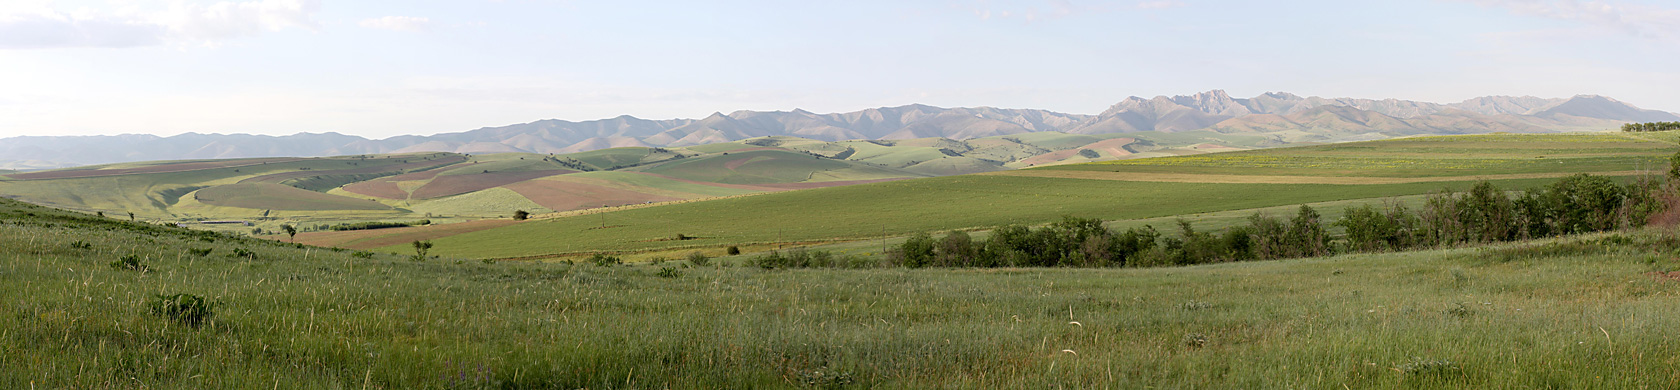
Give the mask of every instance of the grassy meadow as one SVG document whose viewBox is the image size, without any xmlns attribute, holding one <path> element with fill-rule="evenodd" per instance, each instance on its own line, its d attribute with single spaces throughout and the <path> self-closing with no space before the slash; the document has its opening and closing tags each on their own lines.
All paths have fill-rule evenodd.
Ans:
<svg viewBox="0 0 1680 390">
<path fill-rule="evenodd" d="M 28 388 L 1100 388 L 1668 388 L 1680 386 L 1680 346 L 1669 337 L 1680 318 L 1673 316 L 1680 236 L 1665 230 L 1604 234 L 1488 247 L 1155 269 L 898 269 L 769 271 L 723 263 L 698 268 L 681 262 L 632 266 L 515 262 L 506 263 L 372 256 L 121 222 L 0 202 L 0 352 L 0 388 Z M 158 294 L 194 294 L 213 303 L 213 314 L 195 327 L 151 309 Z M 138 258 L 138 270 L 109 264 L 126 255 Z"/>
</svg>

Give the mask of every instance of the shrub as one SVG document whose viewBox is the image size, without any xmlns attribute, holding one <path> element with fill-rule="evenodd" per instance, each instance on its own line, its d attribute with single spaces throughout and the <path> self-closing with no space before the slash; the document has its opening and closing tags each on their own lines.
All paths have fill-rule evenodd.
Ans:
<svg viewBox="0 0 1680 390">
<path fill-rule="evenodd" d="M 254 252 L 244 248 L 235 248 L 229 256 L 236 258 L 245 258 L 251 260 L 255 260 L 257 256 Z"/>
<path fill-rule="evenodd" d="M 204 298 L 189 294 L 175 294 L 173 295 L 155 295 L 152 301 L 148 305 L 153 314 L 162 316 L 192 327 L 197 327 L 213 315 L 214 304 L 207 302 Z"/>
<path fill-rule="evenodd" d="M 918 268 L 931 265 L 935 259 L 935 252 L 936 244 L 930 235 L 925 232 L 919 232 L 900 245 L 899 250 L 891 254 L 901 266 L 912 268 Z"/>
<path fill-rule="evenodd" d="M 416 240 L 411 243 L 412 247 L 416 250 L 416 254 L 411 259 L 415 261 L 421 261 L 425 260 L 428 252 L 434 245 L 428 241 L 422 241 Z"/>
<path fill-rule="evenodd" d="M 740 249 L 736 246 L 729 246 L 726 251 L 727 254 L 731 256 L 740 255 L 741 253 Z"/>
<path fill-rule="evenodd" d="M 93 248 L 91 244 L 84 241 L 77 240 L 71 243 L 70 247 L 74 249 L 79 249 L 84 250 Z"/>
<path fill-rule="evenodd" d="M 192 255 L 201 257 L 208 256 L 213 250 L 213 248 L 193 248 L 188 250 L 188 253 L 192 254 Z"/>
<path fill-rule="evenodd" d="M 590 257 L 589 261 L 597 266 L 608 267 L 619 265 L 623 263 L 622 259 L 616 256 L 607 255 L 600 253 L 596 253 Z"/>
<path fill-rule="evenodd" d="M 118 260 L 109 264 L 112 268 L 120 270 L 141 271 L 146 271 L 150 268 L 140 263 L 140 257 L 133 255 L 125 255 Z"/>
<path fill-rule="evenodd" d="M 353 257 L 364 259 L 372 259 L 375 253 L 368 251 L 356 251 L 351 254 L 352 258 Z"/>
<path fill-rule="evenodd" d="M 529 217 L 529 213 L 523 210 L 516 210 L 513 214 L 512 218 L 515 220 L 527 220 Z"/>
<path fill-rule="evenodd" d="M 676 278 L 682 275 L 681 271 L 677 270 L 676 268 L 670 267 L 662 267 L 660 271 L 656 275 L 663 278 Z"/>
<path fill-rule="evenodd" d="M 696 266 L 706 266 L 710 264 L 710 257 L 699 251 L 695 251 L 688 254 L 686 258 L 691 265 Z"/>
</svg>

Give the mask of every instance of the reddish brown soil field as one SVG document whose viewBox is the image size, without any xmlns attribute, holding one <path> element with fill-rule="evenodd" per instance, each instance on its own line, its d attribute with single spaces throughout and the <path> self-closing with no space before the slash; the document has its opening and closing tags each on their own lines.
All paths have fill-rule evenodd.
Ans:
<svg viewBox="0 0 1680 390">
<path fill-rule="evenodd" d="M 77 178 L 156 173 L 168 173 L 210 169 L 229 168 L 263 164 L 264 163 L 280 163 L 304 160 L 300 158 L 268 158 L 266 159 L 250 159 L 175 163 L 135 168 L 111 169 L 79 169 L 15 174 L 8 177 L 21 180 L 31 180 Z"/>
<path fill-rule="evenodd" d="M 680 200 L 680 198 L 648 194 L 590 184 L 544 180 L 533 180 L 505 186 L 544 207 L 559 211 L 563 211 L 606 206 L 617 206 L 650 202 L 660 202 Z"/>
<path fill-rule="evenodd" d="M 435 169 L 426 171 L 409 173 L 400 175 L 393 176 L 388 178 L 383 178 L 380 180 L 399 181 L 405 181 L 428 180 L 437 176 L 445 170 L 441 169 Z"/>
<path fill-rule="evenodd" d="M 537 178 L 576 172 L 569 170 L 544 170 L 542 171 L 516 172 L 500 172 L 439 176 L 413 192 L 413 198 L 420 199 L 427 199 L 460 194 L 513 184 Z"/>
<path fill-rule="evenodd" d="M 296 242 L 309 245 L 355 249 L 366 249 L 406 243 L 418 240 L 427 240 L 509 225 L 517 222 L 510 220 L 482 220 L 468 222 L 438 225 L 383 229 L 331 232 L 310 232 L 298 234 Z"/>
<path fill-rule="evenodd" d="M 407 199 L 410 194 L 399 187 L 395 182 L 406 181 L 429 180 L 439 175 L 445 169 L 433 169 L 426 171 L 410 173 L 350 184 L 343 187 L 347 191 L 363 195 L 392 199 Z"/>
<path fill-rule="evenodd" d="M 276 183 L 295 178 L 328 175 L 353 174 L 364 174 L 404 170 L 420 169 L 443 166 L 467 161 L 465 156 L 452 156 L 431 160 L 421 160 L 417 158 L 410 160 L 412 162 L 350 169 L 334 170 L 309 170 L 290 172 L 284 172 L 258 176 L 242 180 L 238 183 L 268 182 Z"/>
<path fill-rule="evenodd" d="M 388 181 L 384 179 L 379 179 L 349 184 L 342 188 L 346 191 L 362 195 L 370 196 L 388 199 L 407 199 L 408 193 L 400 189 L 394 181 Z"/>
</svg>

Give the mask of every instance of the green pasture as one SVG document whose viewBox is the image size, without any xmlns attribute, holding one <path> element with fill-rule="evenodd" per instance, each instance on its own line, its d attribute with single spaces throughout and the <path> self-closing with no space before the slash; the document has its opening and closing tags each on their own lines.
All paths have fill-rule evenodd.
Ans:
<svg viewBox="0 0 1680 390">
<path fill-rule="evenodd" d="M 714 154 L 668 162 L 635 170 L 690 180 L 732 184 L 794 183 L 810 181 L 862 180 L 919 176 L 912 173 L 844 161 L 816 157 L 807 154 L 782 150 L 755 150 L 725 154 Z"/>
<path fill-rule="evenodd" d="M 1165 183 L 1002 176 L 954 176 L 795 191 L 566 217 L 531 222 L 435 240 L 437 253 L 463 257 L 488 258 L 533 256 L 601 250 L 622 251 L 697 246 L 714 247 L 752 243 L 864 239 L 921 232 L 1050 222 L 1068 215 L 1109 220 L 1136 219 L 1328 201 L 1421 194 L 1446 188 L 1467 189 L 1471 182 L 1365 185 Z M 1503 188 L 1526 188 L 1548 183 L 1547 179 L 1497 181 Z M 679 234 L 700 238 L 692 240 L 669 240 Z M 402 251 L 396 245 L 380 251 Z"/>
<path fill-rule="evenodd" d="M 631 172 L 609 171 L 598 171 L 573 174 L 566 176 L 570 178 L 576 178 L 597 179 L 619 184 L 626 188 L 637 189 L 651 189 L 655 191 L 643 191 L 641 192 L 658 194 L 669 193 L 686 194 L 690 196 L 703 196 L 710 197 L 739 195 L 758 192 L 751 190 L 716 186 L 696 183 Z"/>
<path fill-rule="evenodd" d="M 305 211 L 343 210 L 386 210 L 391 208 L 375 201 L 313 192 L 284 185 L 269 183 L 238 183 L 211 187 L 197 191 L 193 196 L 199 202 L 215 206 L 254 209 Z"/>
<path fill-rule="evenodd" d="M 431 257 L 420 262 L 378 253 L 364 259 L 342 252 L 72 215 L 0 200 L 0 343 L 0 388 L 674 388 L 1380 388 L 1671 388 L 1680 385 L 1680 344 L 1671 335 L 1680 325 L 1674 281 L 1660 273 L 1679 270 L 1673 232 L 1653 231 L 1576 237 L 1475 248 L 1151 269 L 965 269 L 765 270 L 725 263 L 699 268 L 680 261 L 633 266 L 516 262 L 490 264 Z M 205 298 L 213 309 L 201 326 L 189 326 L 150 308 L 159 294 L 191 294 Z M 108 264 L 131 255 L 144 270 L 117 269 Z"/>
<path fill-rule="evenodd" d="M 1659 170 L 1667 165 L 1667 157 L 1673 154 L 1675 145 L 1612 134 L 1555 134 L 1533 135 L 1494 134 L 1481 135 L 1422 137 L 1158 158 L 1121 160 L 1097 163 L 1054 166 L 1041 169 L 1194 174 L 1218 174 L 1371 177 L 1429 177 L 1564 172 L 1598 172 Z"/>
<path fill-rule="evenodd" d="M 547 159 L 547 155 L 524 153 L 499 153 L 497 154 L 474 155 L 469 162 L 446 167 L 438 176 L 477 174 L 485 171 L 494 172 L 514 172 L 547 171 L 566 169 L 573 169 Z"/>
</svg>

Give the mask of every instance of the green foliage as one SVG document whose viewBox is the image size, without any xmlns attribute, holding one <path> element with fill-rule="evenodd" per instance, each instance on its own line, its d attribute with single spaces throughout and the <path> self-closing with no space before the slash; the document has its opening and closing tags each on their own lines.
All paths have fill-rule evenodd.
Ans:
<svg viewBox="0 0 1680 390">
<path fill-rule="evenodd" d="M 434 246 L 432 242 L 417 240 L 410 243 L 416 253 L 411 259 L 414 261 L 424 261 L 427 257 L 428 252 Z"/>
<path fill-rule="evenodd" d="M 1621 130 L 1625 132 L 1646 132 L 1663 131 L 1680 130 L 1680 122 L 1648 122 L 1646 123 L 1629 123 L 1622 125 Z"/>
<path fill-rule="evenodd" d="M 595 253 L 587 260 L 593 264 L 600 267 L 610 267 L 624 264 L 623 260 L 617 256 L 613 256 L 600 253 Z"/>
<path fill-rule="evenodd" d="M 207 301 L 202 297 L 190 294 L 176 294 L 172 295 L 154 295 L 148 305 L 152 314 L 162 316 L 185 325 L 195 328 L 201 326 L 207 320 L 214 315 L 214 304 Z"/>
<path fill-rule="evenodd" d="M 351 254 L 352 257 L 363 259 L 373 259 L 374 253 L 370 251 L 356 251 Z"/>
<path fill-rule="evenodd" d="M 530 213 L 524 210 L 516 210 L 513 214 L 512 218 L 515 220 L 528 220 Z"/>
<path fill-rule="evenodd" d="M 1342 218 L 1333 224 L 1345 229 L 1345 238 L 1350 251 L 1373 252 L 1406 249 L 1414 246 L 1418 221 L 1417 217 L 1409 212 L 1404 204 L 1392 203 L 1385 212 L 1369 204 L 1346 209 Z"/>
<path fill-rule="evenodd" d="M 707 266 L 710 264 L 711 258 L 700 251 L 693 251 L 687 255 L 686 259 L 692 266 L 701 267 Z"/>
<path fill-rule="evenodd" d="M 802 249 L 796 249 L 787 252 L 775 251 L 760 255 L 748 260 L 745 264 L 766 270 L 781 269 L 812 268 L 847 268 L 851 269 L 874 268 L 880 264 L 866 258 L 851 256 L 837 256 L 827 251 L 813 251 Z"/>
<path fill-rule="evenodd" d="M 111 268 L 120 270 L 137 271 L 145 271 L 150 270 L 148 266 L 141 264 L 141 259 L 135 255 L 126 255 L 109 264 Z"/>
<path fill-rule="evenodd" d="M 656 276 L 664 278 L 678 278 L 682 276 L 682 272 L 677 269 L 673 267 L 662 267 L 656 274 Z"/>
<path fill-rule="evenodd" d="M 74 249 L 87 250 L 92 248 L 92 244 L 81 240 L 78 240 L 70 243 L 70 247 Z"/>
<path fill-rule="evenodd" d="M 193 249 L 188 249 L 188 253 L 196 256 L 201 257 L 208 256 L 215 248 L 191 248 Z"/>
<path fill-rule="evenodd" d="M 254 260 L 257 258 L 257 254 L 254 252 L 245 248 L 234 248 L 228 257 L 241 258 L 249 260 Z"/>
<path fill-rule="evenodd" d="M 726 253 L 731 256 L 741 255 L 741 251 L 738 246 L 730 246 L 726 248 Z"/>
<path fill-rule="evenodd" d="M 893 262 L 905 267 L 916 268 L 932 265 L 935 259 L 935 252 L 936 244 L 932 237 L 925 232 L 918 232 L 901 244 L 897 251 L 891 253 Z"/>
<path fill-rule="evenodd" d="M 343 231 L 368 230 L 416 226 L 429 224 L 430 220 L 423 220 L 414 222 L 368 222 L 339 224 L 328 227 L 327 230 L 334 231 Z"/>
</svg>

